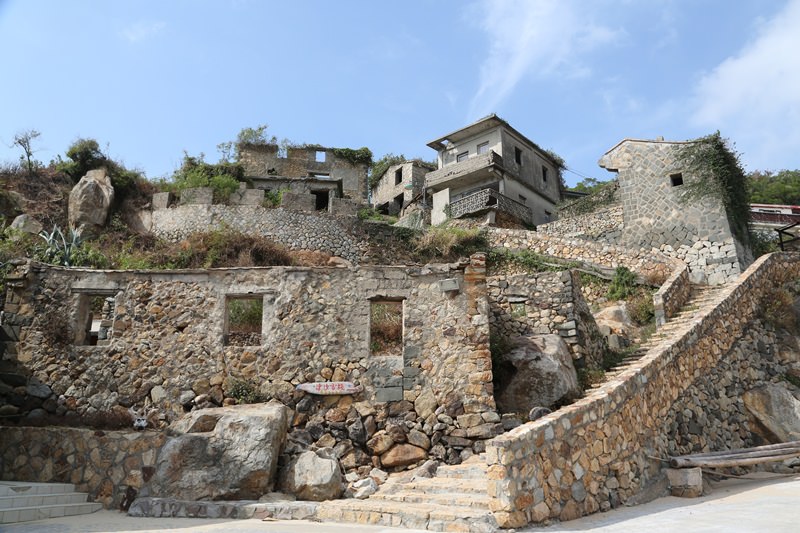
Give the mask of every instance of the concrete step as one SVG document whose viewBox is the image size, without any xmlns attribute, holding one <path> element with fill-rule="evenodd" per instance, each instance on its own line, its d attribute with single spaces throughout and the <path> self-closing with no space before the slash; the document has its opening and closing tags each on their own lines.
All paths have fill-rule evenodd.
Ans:
<svg viewBox="0 0 800 533">
<path fill-rule="evenodd" d="M 67 493 L 39 494 L 29 494 L 0 497 L 0 510 L 19 508 L 56 505 L 62 505 L 80 503 L 87 503 L 88 493 L 69 492 Z"/>
<path fill-rule="evenodd" d="M 396 527 L 417 528 L 432 531 L 464 532 L 469 533 L 489 533 L 497 530 L 497 524 L 490 512 L 486 509 L 449 505 L 442 505 L 426 503 L 395 502 L 370 498 L 366 500 L 338 500 L 323 502 L 317 510 L 317 519 L 325 520 Z"/>
<path fill-rule="evenodd" d="M 6 481 L 0 481 L 0 497 L 33 495 L 62 494 L 74 492 L 74 485 L 65 483 L 46 483 L 28 482 Z"/>
<path fill-rule="evenodd" d="M 440 505 L 444 507 L 462 507 L 480 509 L 484 511 L 488 511 L 489 501 L 489 497 L 484 488 L 484 494 L 469 494 L 454 492 L 437 492 L 435 493 L 419 490 L 410 489 L 408 490 L 389 492 L 379 492 L 371 496 L 369 500 L 376 501 L 386 501 L 412 503 L 420 503 Z"/>
<path fill-rule="evenodd" d="M 31 507 L 25 507 L 0 510 L 0 524 L 6 524 L 61 517 L 93 513 L 101 509 L 103 504 L 85 502 L 60 505 L 47 505 Z"/>
<path fill-rule="evenodd" d="M 453 478 L 465 480 L 468 479 L 486 479 L 486 474 L 488 467 L 485 463 L 465 463 L 458 465 L 452 465 L 440 466 L 436 472 L 436 478 Z"/>
<path fill-rule="evenodd" d="M 392 494 L 400 492 L 413 491 L 417 491 L 427 494 L 459 494 L 474 495 L 487 494 L 488 488 L 488 482 L 485 476 L 481 479 L 477 478 L 471 479 L 461 479 L 455 481 L 456 478 L 443 478 L 439 477 L 418 479 L 413 481 L 393 483 L 389 482 L 380 487 L 378 494 Z"/>
</svg>

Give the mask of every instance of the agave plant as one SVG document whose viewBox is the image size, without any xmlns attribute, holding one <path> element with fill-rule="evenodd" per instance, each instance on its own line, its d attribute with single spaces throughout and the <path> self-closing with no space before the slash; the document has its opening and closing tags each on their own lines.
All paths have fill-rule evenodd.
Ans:
<svg viewBox="0 0 800 533">
<path fill-rule="evenodd" d="M 53 264 L 57 264 L 69 267 L 72 263 L 73 256 L 82 243 L 80 232 L 73 227 L 70 227 L 69 234 L 69 238 L 67 238 L 59 227 L 54 224 L 52 232 L 43 230 L 38 234 L 45 242 L 45 247 L 42 254 L 45 261 Z"/>
</svg>

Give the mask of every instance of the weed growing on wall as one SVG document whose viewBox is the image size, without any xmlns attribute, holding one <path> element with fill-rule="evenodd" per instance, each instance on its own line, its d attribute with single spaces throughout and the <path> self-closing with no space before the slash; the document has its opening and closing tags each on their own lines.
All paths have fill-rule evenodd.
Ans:
<svg viewBox="0 0 800 533">
<path fill-rule="evenodd" d="M 419 259 L 448 259 L 467 256 L 479 251 L 485 251 L 488 247 L 488 242 L 485 234 L 480 228 L 464 229 L 455 227 L 437 226 L 429 229 L 416 237 L 414 244 L 414 250 Z"/>
<path fill-rule="evenodd" d="M 637 279 L 635 274 L 626 267 L 625 266 L 616 268 L 614 277 L 609 288 L 608 298 L 614 300 L 619 300 L 624 299 L 637 291 Z"/>
<path fill-rule="evenodd" d="M 531 273 L 551 271 L 561 271 L 581 267 L 580 263 L 561 260 L 557 258 L 541 255 L 531 251 L 525 250 L 515 252 L 505 249 L 493 249 L 487 253 L 487 263 L 491 271 L 499 271 L 511 268 L 516 268 Z"/>
</svg>

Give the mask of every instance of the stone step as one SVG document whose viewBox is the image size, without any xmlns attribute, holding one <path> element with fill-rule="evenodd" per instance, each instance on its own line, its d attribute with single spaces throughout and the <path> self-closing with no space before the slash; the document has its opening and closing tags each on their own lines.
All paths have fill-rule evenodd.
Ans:
<svg viewBox="0 0 800 533">
<path fill-rule="evenodd" d="M 486 474 L 488 467 L 486 464 L 474 463 L 465 463 L 458 465 L 452 465 L 440 466 L 436 472 L 436 478 L 478 479 L 486 479 Z"/>
<path fill-rule="evenodd" d="M 0 510 L 41 506 L 62 505 L 80 503 L 87 503 L 88 493 L 70 492 L 67 493 L 37 494 L 26 494 L 24 493 L 11 496 L 6 496 L 0 497 Z"/>
<path fill-rule="evenodd" d="M 322 503 L 317 512 L 317 519 L 394 527 L 418 528 L 433 531 L 440 531 L 474 533 L 487 533 L 496 531 L 498 525 L 487 508 L 477 508 L 452 505 L 441 505 L 426 503 L 397 502 L 370 498 L 366 500 L 335 500 Z"/>
<path fill-rule="evenodd" d="M 484 494 L 469 494 L 457 492 L 430 492 L 421 490 L 410 489 L 406 490 L 387 493 L 383 492 L 379 492 L 371 496 L 369 500 L 376 500 L 412 503 L 420 503 L 433 504 L 445 506 L 450 506 L 474 508 L 488 511 L 489 501 L 489 497 L 484 488 Z"/>
<path fill-rule="evenodd" d="M 61 517 L 93 513 L 101 509 L 103 504 L 83 502 L 84 503 L 77 503 L 58 505 L 48 505 L 7 509 L 0 510 L 0 524 L 6 524 Z"/>
<path fill-rule="evenodd" d="M 455 481 L 458 478 L 443 478 L 439 477 L 418 479 L 413 481 L 393 483 L 389 482 L 380 487 L 378 494 L 393 494 L 401 492 L 416 491 L 427 494 L 467 494 L 471 495 L 478 494 L 487 494 L 488 488 L 488 481 L 484 474 L 483 478 L 473 478 L 459 479 Z"/>
<path fill-rule="evenodd" d="M 64 494 L 74 492 L 74 485 L 66 483 L 47 483 L 27 482 L 5 481 L 0 481 L 0 497 L 15 496 L 37 495 L 58 494 Z"/>
</svg>

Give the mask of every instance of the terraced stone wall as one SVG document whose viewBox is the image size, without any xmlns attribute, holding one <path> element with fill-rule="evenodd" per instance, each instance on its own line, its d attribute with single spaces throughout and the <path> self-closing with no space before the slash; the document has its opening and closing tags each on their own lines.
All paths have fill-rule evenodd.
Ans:
<svg viewBox="0 0 800 533">
<path fill-rule="evenodd" d="M 655 314 L 657 323 L 662 324 L 679 310 L 688 299 L 691 289 L 688 268 L 684 263 L 660 253 L 641 249 L 632 249 L 575 238 L 566 238 L 529 231 L 495 228 L 487 228 L 487 237 L 491 247 L 515 250 L 527 250 L 540 254 L 580 263 L 588 268 L 601 271 L 611 275 L 617 267 L 623 266 L 636 273 L 642 282 L 650 282 L 661 286 L 654 296 Z"/>
<path fill-rule="evenodd" d="M 771 254 L 758 259 L 737 282 L 724 289 L 721 303 L 694 321 L 687 332 L 669 346 L 657 348 L 614 380 L 577 402 L 537 421 L 528 423 L 492 440 L 487 448 L 490 507 L 502 527 L 515 527 L 552 518 L 567 520 L 622 504 L 643 488 L 662 469 L 660 458 L 679 448 L 669 442 L 675 438 L 676 426 L 682 432 L 676 413 L 690 407 L 709 412 L 715 405 L 704 405 L 698 392 L 704 385 L 703 379 L 731 362 L 725 358 L 760 310 L 762 301 L 776 286 L 800 276 L 800 254 Z M 707 428 L 706 445 L 718 444 L 721 436 L 712 437 L 715 426 Z M 692 447 L 702 441 L 689 439 Z"/>
</svg>

